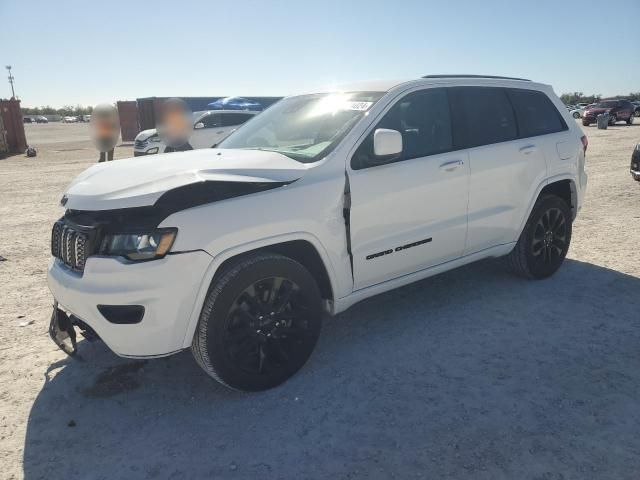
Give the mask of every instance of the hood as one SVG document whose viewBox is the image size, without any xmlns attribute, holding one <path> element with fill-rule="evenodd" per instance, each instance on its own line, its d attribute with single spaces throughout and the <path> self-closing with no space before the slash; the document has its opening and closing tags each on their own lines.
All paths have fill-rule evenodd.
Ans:
<svg viewBox="0 0 640 480">
<path fill-rule="evenodd" d="M 610 108 L 587 108 L 586 111 L 588 113 L 596 115 L 599 114 L 603 113 L 608 112 L 612 109 Z"/>
<path fill-rule="evenodd" d="M 63 203 L 66 208 L 76 210 L 106 210 L 147 206 L 153 205 L 165 192 L 191 184 L 206 182 L 273 183 L 292 182 L 303 176 L 309 166 L 278 153 L 255 150 L 215 149 L 203 149 L 191 151 L 137 157 L 94 165 L 75 178 L 65 193 Z"/>
<path fill-rule="evenodd" d="M 135 140 L 144 141 L 157 134 L 157 130 L 155 129 L 148 129 L 140 132 L 136 135 Z"/>
</svg>

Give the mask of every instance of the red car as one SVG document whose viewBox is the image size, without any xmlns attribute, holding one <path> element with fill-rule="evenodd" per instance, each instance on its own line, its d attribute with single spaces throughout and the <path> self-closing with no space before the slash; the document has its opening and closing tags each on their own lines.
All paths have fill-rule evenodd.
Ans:
<svg viewBox="0 0 640 480">
<path fill-rule="evenodd" d="M 616 122 L 624 120 L 629 125 L 633 124 L 635 107 L 629 100 L 606 100 L 590 106 L 584 111 L 583 116 L 582 123 L 584 126 L 588 126 L 593 123 L 596 123 L 596 116 L 602 113 L 609 113 L 609 125 L 614 125 Z"/>
</svg>

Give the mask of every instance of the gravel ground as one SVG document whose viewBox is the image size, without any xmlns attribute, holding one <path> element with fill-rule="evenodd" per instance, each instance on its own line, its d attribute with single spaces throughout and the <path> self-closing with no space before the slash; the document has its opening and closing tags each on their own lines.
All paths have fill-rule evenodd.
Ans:
<svg viewBox="0 0 640 480">
<path fill-rule="evenodd" d="M 553 278 L 538 282 L 524 281 L 506 273 L 499 259 L 478 263 L 375 297 L 326 322 L 318 347 L 305 369 L 282 387 L 258 395 L 227 391 L 202 373 L 187 351 L 165 359 L 142 362 L 117 358 L 100 343 L 81 342 L 79 360 L 67 359 L 48 338 L 47 328 L 52 300 L 46 285 L 50 224 L 62 214 L 57 202 L 69 181 L 98 158 L 86 139 L 87 125 L 26 125 L 29 142 L 40 148 L 36 159 L 19 156 L 0 161 L 0 256 L 0 340 L 0 477 L 11 479 L 327 478 L 532 479 L 640 479 L 640 216 L 640 187 L 627 172 L 633 145 L 640 140 L 640 125 L 617 126 L 604 131 L 586 127 L 590 142 L 587 162 L 590 179 L 585 205 L 577 221 L 567 262 Z M 117 159 L 131 155 L 131 145 L 116 148 Z"/>
</svg>

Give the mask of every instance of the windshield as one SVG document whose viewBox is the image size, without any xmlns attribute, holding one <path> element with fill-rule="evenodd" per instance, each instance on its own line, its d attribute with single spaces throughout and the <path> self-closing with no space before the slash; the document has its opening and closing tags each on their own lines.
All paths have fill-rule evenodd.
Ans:
<svg viewBox="0 0 640 480">
<path fill-rule="evenodd" d="M 331 151 L 373 104 L 383 96 L 385 92 L 350 92 L 346 93 L 331 93 L 307 95 L 285 98 L 252 119 L 219 144 L 219 148 L 238 149 L 253 149 L 277 152 L 304 163 L 317 161 Z"/>
</svg>

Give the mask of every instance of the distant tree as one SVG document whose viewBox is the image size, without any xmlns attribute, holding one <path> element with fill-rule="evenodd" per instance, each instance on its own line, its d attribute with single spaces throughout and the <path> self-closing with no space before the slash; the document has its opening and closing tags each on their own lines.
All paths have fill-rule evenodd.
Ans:
<svg viewBox="0 0 640 480">
<path fill-rule="evenodd" d="M 582 92 L 574 92 L 572 93 L 563 93 L 560 97 L 564 104 L 569 104 L 573 105 L 579 103 L 592 103 L 596 102 L 600 100 L 601 96 L 600 94 L 596 94 L 586 95 Z"/>
<path fill-rule="evenodd" d="M 50 106 L 51 105 L 36 107 L 22 107 L 22 111 L 23 115 L 50 115 L 73 116 L 86 115 L 91 114 L 93 107 L 91 106 L 83 106 L 79 104 L 75 106 L 67 105 L 57 109 Z"/>
</svg>

